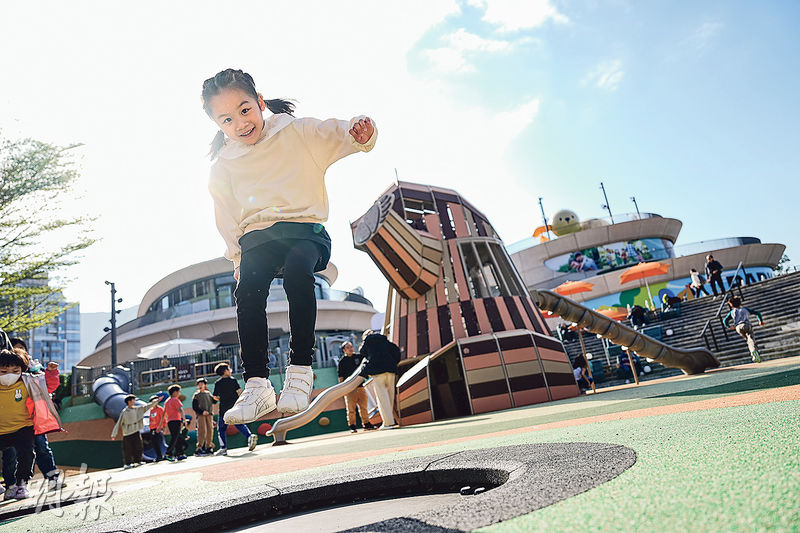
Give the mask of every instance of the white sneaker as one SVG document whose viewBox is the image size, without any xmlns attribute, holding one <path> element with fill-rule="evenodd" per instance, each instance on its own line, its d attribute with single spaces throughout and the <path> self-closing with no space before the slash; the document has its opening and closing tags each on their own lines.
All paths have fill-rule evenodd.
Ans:
<svg viewBox="0 0 800 533">
<path fill-rule="evenodd" d="M 9 486 L 4 495 L 3 500 L 6 501 L 10 500 L 15 498 L 17 489 L 17 485 L 12 485 L 10 486 Z"/>
<path fill-rule="evenodd" d="M 270 381 L 266 378 L 254 377 L 247 380 L 244 390 L 236 401 L 233 407 L 226 412 L 224 416 L 225 423 L 229 425 L 246 424 L 257 420 L 276 408 L 276 399 L 274 390 Z"/>
<path fill-rule="evenodd" d="M 26 485 L 16 485 L 16 491 L 14 495 L 14 499 L 19 500 L 26 499 L 30 497 L 28 490 Z"/>
<path fill-rule="evenodd" d="M 313 387 L 314 373 L 311 366 L 289 365 L 286 371 L 286 379 L 278 401 L 278 410 L 283 413 L 288 414 L 293 414 L 301 412 L 308 408 Z"/>
<path fill-rule="evenodd" d="M 123 470 L 125 470 L 133 468 L 135 466 L 132 464 L 126 464 L 125 466 L 124 464 Z"/>
<path fill-rule="evenodd" d="M 227 456 L 227 449 L 225 448 L 221 448 L 215 452 L 214 455 L 217 456 Z"/>
<path fill-rule="evenodd" d="M 398 429 L 400 426 L 397 424 L 386 426 L 388 425 L 382 425 L 377 429 L 380 430 L 385 430 Z"/>
<path fill-rule="evenodd" d="M 248 449 L 249 451 L 253 451 L 256 447 L 258 443 L 258 435 L 254 433 L 253 433 L 249 436 L 248 441 Z"/>
</svg>

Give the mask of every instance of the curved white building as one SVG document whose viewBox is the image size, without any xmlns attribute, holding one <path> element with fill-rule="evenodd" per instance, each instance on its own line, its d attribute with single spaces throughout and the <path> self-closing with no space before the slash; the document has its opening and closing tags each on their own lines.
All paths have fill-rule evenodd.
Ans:
<svg viewBox="0 0 800 533">
<path fill-rule="evenodd" d="M 135 360 L 142 348 L 177 338 L 209 340 L 224 345 L 238 345 L 238 340 L 233 292 L 236 283 L 232 275 L 230 261 L 221 257 L 190 266 L 169 274 L 150 288 L 140 303 L 136 319 L 117 327 L 117 363 Z M 362 294 L 331 289 L 338 275 L 337 268 L 330 262 L 325 270 L 315 274 L 317 298 L 317 363 L 324 366 L 334 356 L 339 356 L 338 345 L 343 341 L 368 329 L 373 315 L 378 312 Z M 286 358 L 289 343 L 288 304 L 281 279 L 276 279 L 271 286 L 267 306 L 270 343 L 270 351 L 278 357 Z M 111 342 L 109 333 L 97 343 L 95 350 L 81 361 L 78 365 L 95 367 L 111 365 Z"/>
<path fill-rule="evenodd" d="M 528 289 L 552 289 L 567 281 L 586 281 L 592 284 L 592 291 L 569 295 L 572 299 L 592 308 L 624 307 L 635 304 L 645 305 L 649 295 L 645 288 L 647 282 L 654 300 L 649 307 L 660 307 L 662 294 L 692 297 L 687 287 L 691 280 L 689 276 L 691 267 L 703 274 L 707 254 L 711 254 L 724 266 L 723 277 L 727 288 L 733 280 L 737 266 L 741 262 L 744 269 L 737 276 L 745 284 L 773 277 L 773 270 L 785 252 L 785 245 L 776 243 L 762 243 L 758 238 L 750 237 L 725 238 L 683 245 L 674 245 L 683 226 L 680 220 L 649 213 L 616 215 L 617 223 L 606 223 L 571 233 L 543 242 L 536 238 L 529 238 L 506 247 Z M 658 261 L 669 265 L 669 273 L 630 283 L 621 283 L 620 274 L 632 266 L 644 261 Z M 579 255 L 586 259 L 579 265 L 575 261 Z"/>
</svg>

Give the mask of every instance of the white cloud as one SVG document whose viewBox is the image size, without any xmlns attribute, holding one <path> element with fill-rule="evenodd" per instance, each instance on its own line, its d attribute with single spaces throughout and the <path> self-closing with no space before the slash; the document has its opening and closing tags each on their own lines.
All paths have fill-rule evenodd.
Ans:
<svg viewBox="0 0 800 533">
<path fill-rule="evenodd" d="M 711 45 L 714 39 L 719 33 L 723 26 L 723 24 L 718 22 L 705 22 L 696 28 L 692 34 L 684 40 L 682 44 L 687 47 L 695 49 L 701 54 L 705 52 Z"/>
<path fill-rule="evenodd" d="M 511 50 L 513 46 L 509 41 L 486 39 L 478 35 L 468 32 L 462 28 L 442 38 L 449 46 L 422 51 L 423 53 L 437 70 L 442 73 L 452 73 L 475 72 L 475 68 L 469 61 L 467 56 L 480 52 L 487 52 L 491 53 Z"/>
<path fill-rule="evenodd" d="M 499 26 L 499 31 L 510 32 L 542 26 L 549 20 L 558 23 L 564 24 L 569 22 L 568 17 L 559 11 L 553 4 L 551 0 L 468 0 L 468 4 L 474 7 L 485 8 L 486 10 L 482 20 Z"/>
<path fill-rule="evenodd" d="M 602 90 L 614 91 L 618 88 L 624 75 L 622 60 L 616 59 L 604 61 L 595 66 L 581 81 L 581 86 L 594 85 Z"/>
</svg>

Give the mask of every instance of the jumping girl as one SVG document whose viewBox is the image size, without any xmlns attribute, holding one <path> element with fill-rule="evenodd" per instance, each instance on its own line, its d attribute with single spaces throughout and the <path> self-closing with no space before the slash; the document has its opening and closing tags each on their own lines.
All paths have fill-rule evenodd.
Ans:
<svg viewBox="0 0 800 533">
<path fill-rule="evenodd" d="M 330 257 L 331 241 L 322 224 L 328 219 L 328 199 L 324 180 L 326 169 L 337 160 L 359 151 L 367 152 L 375 145 L 377 132 L 371 120 L 362 116 L 346 121 L 293 117 L 294 105 L 286 100 L 264 100 L 250 75 L 239 70 L 227 69 L 204 81 L 202 95 L 204 110 L 220 129 L 211 146 L 212 164 L 209 189 L 214 201 L 217 226 L 227 246 L 225 257 L 232 261 L 237 285 L 234 292 L 245 387 L 234 406 L 224 414 L 224 423 L 241 424 L 257 420 L 276 408 L 275 393 L 268 377 L 268 334 L 266 307 L 271 281 L 281 276 L 289 305 L 290 342 L 289 364 L 277 409 L 284 413 L 297 413 L 308 407 L 313 384 L 312 361 L 315 343 L 316 298 L 313 272 L 324 270 Z M 272 112 L 265 118 L 264 110 Z"/>
</svg>

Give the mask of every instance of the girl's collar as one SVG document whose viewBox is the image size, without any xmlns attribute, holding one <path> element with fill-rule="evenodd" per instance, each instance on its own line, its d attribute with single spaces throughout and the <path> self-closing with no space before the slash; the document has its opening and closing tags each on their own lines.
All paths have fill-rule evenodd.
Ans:
<svg viewBox="0 0 800 533">
<path fill-rule="evenodd" d="M 248 153 L 257 145 L 271 138 L 281 130 L 293 122 L 296 118 L 291 115 L 283 113 L 271 115 L 265 122 L 260 138 L 255 144 L 251 145 L 243 143 L 227 138 L 224 145 L 217 154 L 217 157 L 225 159 L 234 159 L 242 156 Z"/>
</svg>

